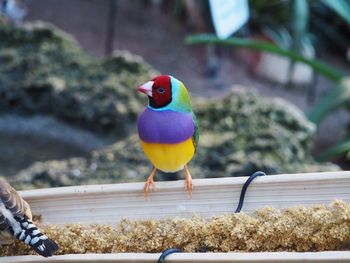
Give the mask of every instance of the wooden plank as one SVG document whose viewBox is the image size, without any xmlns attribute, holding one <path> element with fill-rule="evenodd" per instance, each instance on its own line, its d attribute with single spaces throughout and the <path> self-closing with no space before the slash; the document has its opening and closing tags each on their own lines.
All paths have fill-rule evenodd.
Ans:
<svg viewBox="0 0 350 263">
<path fill-rule="evenodd" d="M 207 217 L 234 212 L 237 205 L 241 188 L 248 177 L 239 177 L 237 178 L 200 179 L 194 180 L 194 191 L 191 198 L 183 188 L 183 181 L 165 182 L 156 182 L 157 190 L 150 193 L 146 200 L 143 194 L 143 183 L 80 186 L 22 191 L 22 195 L 30 204 L 34 212 L 42 215 L 44 223 L 60 224 L 73 223 L 105 223 L 114 225 L 123 217 L 135 219 L 174 217 L 190 217 L 196 214 Z M 278 208 L 283 208 L 298 205 L 328 204 L 335 199 L 341 199 L 350 203 L 350 172 L 339 172 L 277 175 L 256 178 L 248 190 L 243 210 L 249 212 L 268 205 Z M 237 253 L 179 253 L 170 255 L 165 262 L 204 262 L 208 263 L 221 262 L 242 262 L 251 263 L 270 262 L 274 263 L 287 262 L 350 262 L 350 251 L 329 251 L 324 252 L 293 253 L 289 252 Z M 121 253 L 119 254 L 83 254 L 55 256 L 48 259 L 38 256 L 21 256 L 0 258 L 0 262 L 13 263 L 55 262 L 60 263 L 94 262 L 98 263 L 113 262 L 157 262 L 160 254 L 130 253 Z"/>
<path fill-rule="evenodd" d="M 183 188 L 184 181 L 156 182 L 156 191 L 150 193 L 147 199 L 143 196 L 143 183 L 135 183 L 100 185 L 78 186 L 22 191 L 21 193 L 31 206 L 34 213 L 41 214 L 44 223 L 56 224 L 77 223 L 100 223 L 116 225 L 124 216 L 130 219 L 145 219 L 171 217 L 191 217 L 196 214 L 207 217 L 234 212 L 238 202 L 241 189 L 247 177 L 232 177 L 228 178 L 202 179 L 194 180 L 194 190 L 191 198 Z M 242 210 L 249 213 L 265 206 L 272 206 L 276 208 L 283 208 L 300 205 L 328 204 L 335 199 L 341 199 L 350 203 L 350 171 L 313 173 L 303 174 L 286 174 L 260 177 L 253 181 L 248 189 L 245 202 Z"/>
<path fill-rule="evenodd" d="M 274 263 L 291 262 L 304 262 L 313 263 L 318 262 L 327 263 L 331 263 L 335 262 L 340 263 L 350 262 L 350 251 L 329 251 L 327 252 L 307 252 L 303 253 L 283 252 L 242 253 L 180 253 L 169 255 L 166 259 L 166 263 L 185 263 L 202 262 L 206 263 L 225 262 L 233 262 L 256 263 L 269 262 Z M 45 258 L 38 256 L 20 256 L 0 258 L 0 262 L 13 263 L 34 263 L 41 262 L 64 263 L 90 262 L 101 263 L 124 263 L 128 262 L 141 263 L 152 263 L 156 262 L 161 254 L 133 253 L 120 253 L 118 254 L 74 254 L 70 255 L 54 256 L 51 258 Z"/>
</svg>

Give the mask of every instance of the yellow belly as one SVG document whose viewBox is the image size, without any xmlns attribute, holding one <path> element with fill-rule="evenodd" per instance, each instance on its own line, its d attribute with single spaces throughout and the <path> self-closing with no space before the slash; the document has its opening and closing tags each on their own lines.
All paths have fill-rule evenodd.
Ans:
<svg viewBox="0 0 350 263">
<path fill-rule="evenodd" d="M 165 172 L 175 172 L 183 169 L 186 164 L 191 160 L 195 152 L 194 144 L 193 143 L 192 138 L 180 143 L 172 144 L 148 143 L 141 140 L 141 145 L 143 150 L 145 154 L 156 168 Z"/>
</svg>

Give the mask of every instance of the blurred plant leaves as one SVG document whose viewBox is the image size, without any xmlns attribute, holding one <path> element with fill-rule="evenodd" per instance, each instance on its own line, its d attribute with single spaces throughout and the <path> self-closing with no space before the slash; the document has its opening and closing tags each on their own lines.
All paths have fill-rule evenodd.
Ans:
<svg viewBox="0 0 350 263">
<path fill-rule="evenodd" d="M 289 31 L 284 27 L 283 26 L 275 28 L 267 26 L 263 26 L 262 28 L 262 32 L 271 39 L 274 43 L 278 44 L 278 46 L 285 49 L 289 49 L 291 46 L 292 41 L 292 37 Z"/>
<path fill-rule="evenodd" d="M 345 103 L 350 99 L 350 77 L 347 77 L 342 80 L 336 87 L 328 92 L 323 98 L 313 109 L 308 115 L 309 120 L 313 122 L 317 125 L 319 125 L 324 118 L 331 112 L 335 109 L 341 106 Z"/>
<path fill-rule="evenodd" d="M 323 75 L 328 78 L 336 82 L 340 81 L 343 77 L 342 73 L 331 67 L 317 60 L 307 58 L 291 50 L 283 49 L 272 43 L 250 39 L 244 38 L 231 37 L 223 40 L 218 38 L 214 35 L 210 34 L 199 34 L 186 37 L 185 43 L 189 45 L 208 44 L 213 44 L 231 46 L 250 49 L 260 51 L 272 53 L 283 56 L 295 61 L 301 62 L 310 66 L 314 70 L 318 73 Z"/>
<path fill-rule="evenodd" d="M 350 25 L 350 5 L 349 1 L 345 0 L 321 0 L 324 4 L 330 8 L 335 12 L 341 17 Z"/>
<path fill-rule="evenodd" d="M 316 160 L 321 161 L 328 161 L 334 159 L 335 157 L 339 157 L 345 155 L 347 160 L 350 160 L 350 137 L 348 137 L 343 140 L 343 141 L 336 145 L 322 152 L 320 155 L 316 156 Z"/>
<path fill-rule="evenodd" d="M 315 59 L 309 59 L 291 50 L 281 48 L 274 44 L 268 42 L 260 41 L 244 38 L 239 38 L 233 37 L 223 40 L 219 39 L 214 35 L 204 34 L 195 35 L 189 36 L 185 39 L 185 43 L 190 45 L 205 44 L 213 44 L 231 46 L 242 48 L 246 48 L 254 50 L 272 53 L 286 57 L 292 60 L 304 63 L 310 66 L 316 72 L 338 83 L 335 88 L 331 89 L 323 98 L 311 111 L 308 115 L 309 120 L 318 126 L 325 117 L 337 108 L 344 105 L 350 98 L 350 77 L 346 77 L 341 73 L 335 69 Z M 348 138 L 341 143 L 324 152 L 319 157 L 320 160 L 328 160 L 337 155 L 346 154 L 349 160 L 350 158 L 350 138 Z"/>
<path fill-rule="evenodd" d="M 293 33 L 294 37 L 293 38 L 293 50 L 297 51 L 301 49 L 301 44 L 302 40 L 308 32 L 307 29 L 308 25 L 309 13 L 309 8 L 308 4 L 306 0 L 295 0 L 294 3 Z"/>
</svg>

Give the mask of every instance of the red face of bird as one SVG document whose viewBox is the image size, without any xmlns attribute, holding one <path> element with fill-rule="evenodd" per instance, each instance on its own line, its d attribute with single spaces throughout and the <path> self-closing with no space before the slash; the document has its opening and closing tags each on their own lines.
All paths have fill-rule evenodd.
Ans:
<svg viewBox="0 0 350 263">
<path fill-rule="evenodd" d="M 153 108 L 161 108 L 167 106 L 172 100 L 172 96 L 171 77 L 167 75 L 163 75 L 155 78 L 150 81 L 149 81 L 137 88 L 137 91 L 141 92 L 147 95 L 149 99 L 149 105 Z"/>
</svg>

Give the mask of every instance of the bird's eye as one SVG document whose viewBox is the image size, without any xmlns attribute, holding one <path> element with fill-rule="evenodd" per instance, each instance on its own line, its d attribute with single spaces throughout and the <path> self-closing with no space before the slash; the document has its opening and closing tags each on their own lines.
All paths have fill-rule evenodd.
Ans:
<svg viewBox="0 0 350 263">
<path fill-rule="evenodd" d="M 163 88 L 158 88 L 157 91 L 159 94 L 164 94 L 165 93 L 165 89 Z"/>
</svg>

